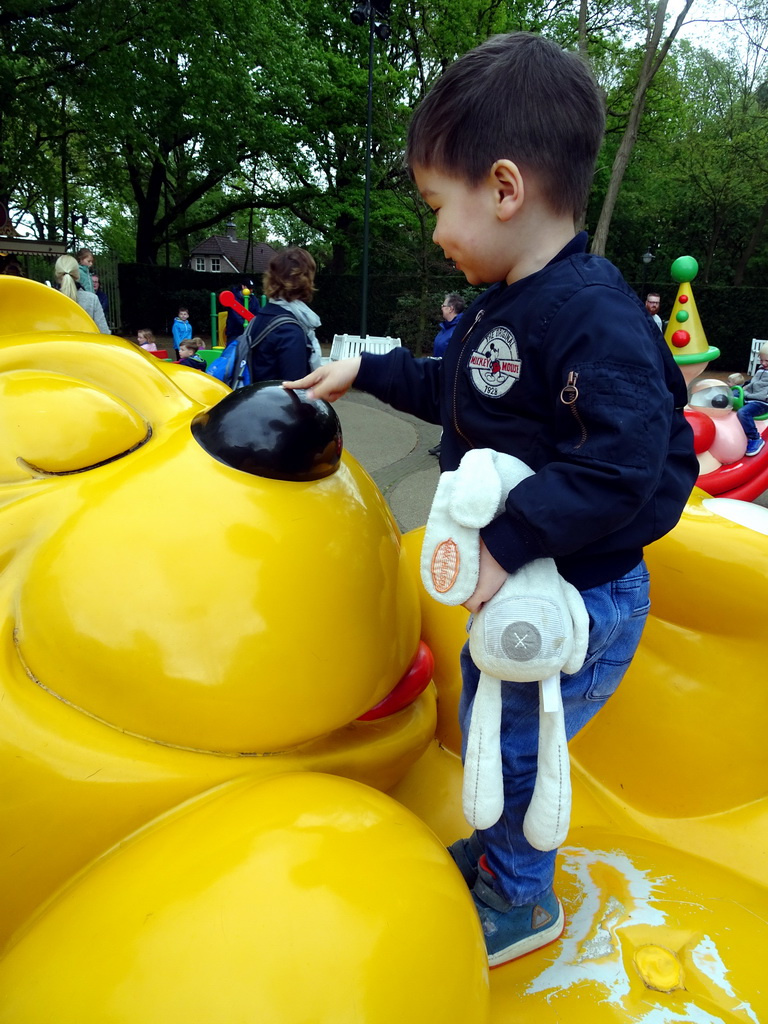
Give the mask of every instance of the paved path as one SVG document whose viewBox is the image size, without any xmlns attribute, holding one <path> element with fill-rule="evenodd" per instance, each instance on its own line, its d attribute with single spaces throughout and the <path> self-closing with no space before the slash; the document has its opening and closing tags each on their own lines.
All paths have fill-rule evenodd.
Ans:
<svg viewBox="0 0 768 1024">
<path fill-rule="evenodd" d="M 393 409 L 371 396 L 361 392 L 352 391 L 334 405 L 342 424 L 345 448 L 356 457 L 373 478 L 385 497 L 402 531 L 406 532 L 426 522 L 439 476 L 438 460 L 427 452 L 439 440 L 440 428 Z M 768 507 L 768 490 L 756 499 L 756 503 Z"/>
<path fill-rule="evenodd" d="M 361 392 L 351 391 L 334 405 L 342 425 L 345 448 L 360 462 L 373 478 L 386 499 L 402 531 L 407 531 L 426 522 L 439 476 L 438 460 L 427 451 L 439 441 L 440 428 L 403 413 L 398 412 L 371 396 Z"/>
</svg>

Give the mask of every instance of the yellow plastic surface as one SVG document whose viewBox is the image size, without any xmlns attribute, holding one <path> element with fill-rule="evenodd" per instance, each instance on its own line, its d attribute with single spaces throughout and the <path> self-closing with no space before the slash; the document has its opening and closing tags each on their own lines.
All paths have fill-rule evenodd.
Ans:
<svg viewBox="0 0 768 1024">
<path fill-rule="evenodd" d="M 0 776 L 0 857 L 14 869 L 0 872 L 0 942 L 5 942 L 30 913 L 83 866 L 159 814 L 227 779 L 303 769 L 344 774 L 384 788 L 397 781 L 434 736 L 435 702 L 433 689 L 397 714 L 365 724 L 354 720 L 392 691 L 416 654 L 420 630 L 416 583 L 401 554 L 399 534 L 389 511 L 367 474 L 349 457 L 336 473 L 312 484 L 277 482 L 238 472 L 209 457 L 189 432 L 205 392 L 215 402 L 230 390 L 206 375 L 161 362 L 128 342 L 96 333 L 23 332 L 23 312 L 39 299 L 51 322 L 55 305 L 69 327 L 72 302 L 38 284 L 0 279 L 0 388 L 7 387 L 5 477 L 0 476 Z"/>
<path fill-rule="evenodd" d="M 408 810 L 367 786 L 328 776 L 305 773 L 275 777 L 254 785 L 230 784 L 195 800 L 157 822 L 100 861 L 47 908 L 0 965 L 0 1021 L 9 1024 L 43 1021 L 70 1024 L 108 1020 L 113 1024 L 196 1022 L 255 1024 L 332 1024 L 364 1020 L 366 1024 L 487 1023 L 489 999 L 488 976 L 479 924 L 468 890 L 434 835 Z"/>
<path fill-rule="evenodd" d="M 401 540 L 388 509 L 367 474 L 346 454 L 337 473 L 310 484 L 279 482 L 239 473 L 205 455 L 188 430 L 193 416 L 229 392 L 211 377 L 158 361 L 127 342 L 88 330 L 75 303 L 30 282 L 0 277 L 0 423 L 6 441 L 0 469 L 0 1015 L 3 1024 L 209 1022 L 469 1022 L 473 1024 L 752 1023 L 768 1020 L 764 957 L 768 941 L 767 691 L 761 617 L 768 595 L 768 540 L 757 514 L 749 526 L 724 519 L 725 509 L 696 491 L 678 527 L 646 553 L 652 575 L 652 614 L 637 657 L 616 696 L 572 744 L 574 815 L 555 879 L 568 922 L 559 942 L 487 974 L 481 933 L 464 886 L 442 845 L 469 831 L 461 816 L 457 655 L 465 639 L 466 612 L 431 603 L 417 585 L 421 530 Z M 354 721 L 393 689 L 413 658 L 421 634 L 436 653 L 434 684 L 410 706 L 377 722 Z M 158 514 L 174 526 L 171 534 L 152 525 Z"/>
<path fill-rule="evenodd" d="M 559 859 L 556 886 L 568 919 L 563 939 L 544 950 L 491 972 L 492 1021 L 537 1024 L 632 1022 L 753 1022 L 768 1020 L 763 950 L 768 947 L 768 746 L 765 741 L 768 699 L 764 670 L 765 639 L 759 622 L 768 597 L 768 511 L 750 505 L 752 529 L 723 517 L 727 507 L 695 490 L 677 528 L 645 552 L 652 578 L 652 610 L 640 648 L 622 685 L 598 716 L 570 743 L 574 797 L 570 834 Z M 435 657 L 439 694 L 439 741 L 391 792 L 430 824 L 446 844 L 469 831 L 460 813 L 461 773 L 454 720 L 461 686 L 455 655 L 465 638 L 456 609 L 437 606 L 424 594 L 424 622 Z M 422 529 L 403 538 L 417 572 Z"/>
</svg>

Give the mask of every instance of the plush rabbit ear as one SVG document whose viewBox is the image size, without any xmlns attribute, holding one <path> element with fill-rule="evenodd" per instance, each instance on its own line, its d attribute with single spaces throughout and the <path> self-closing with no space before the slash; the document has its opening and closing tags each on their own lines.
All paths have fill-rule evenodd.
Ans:
<svg viewBox="0 0 768 1024">
<path fill-rule="evenodd" d="M 556 849 L 565 841 L 569 828 L 572 796 L 569 758 L 560 685 L 560 679 L 557 674 L 539 682 L 540 697 L 538 759 L 537 776 L 533 794 L 524 819 L 523 830 L 526 839 L 536 850 L 547 851 Z"/>
<path fill-rule="evenodd" d="M 502 705 L 501 692 L 502 682 L 481 672 L 472 710 L 465 755 L 462 798 L 464 815 L 468 823 L 475 828 L 488 829 L 499 820 L 503 811 L 504 797 L 500 742 L 500 729 Z"/>
<path fill-rule="evenodd" d="M 523 480 L 534 475 L 533 471 L 524 463 L 516 457 L 501 453 L 494 453 L 496 469 L 501 481 L 502 495 L 502 503 L 498 511 L 502 512 L 507 495 Z"/>
<path fill-rule="evenodd" d="M 501 490 L 502 486 L 495 462 L 495 453 L 490 449 L 475 449 L 466 453 L 454 475 L 454 485 L 448 511 L 455 521 L 465 527 L 479 529 L 487 525 L 497 515 L 503 496 Z"/>
<path fill-rule="evenodd" d="M 562 671 L 568 674 L 573 674 L 579 671 L 584 663 L 587 654 L 589 638 L 589 616 L 580 593 L 576 588 L 561 578 L 561 586 L 571 616 L 573 632 L 572 649 L 570 656 L 563 666 Z"/>
<path fill-rule="evenodd" d="M 427 592 L 439 602 L 450 605 L 460 605 L 467 601 L 476 588 L 479 574 L 479 534 L 477 529 L 464 526 L 454 520 L 449 510 L 455 484 L 456 472 L 444 472 L 440 478 L 427 523 L 422 548 L 420 566 L 422 581 Z"/>
</svg>

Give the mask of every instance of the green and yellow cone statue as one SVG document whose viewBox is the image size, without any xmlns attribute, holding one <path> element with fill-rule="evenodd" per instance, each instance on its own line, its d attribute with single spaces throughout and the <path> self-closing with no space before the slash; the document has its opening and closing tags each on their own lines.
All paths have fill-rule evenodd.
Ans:
<svg viewBox="0 0 768 1024">
<path fill-rule="evenodd" d="M 693 295 L 691 284 L 699 270 L 697 261 L 692 256 L 681 256 L 674 261 L 671 267 L 671 278 L 680 284 L 677 295 L 665 333 L 665 339 L 673 354 L 674 358 L 687 382 L 704 370 L 706 364 L 720 355 L 720 350 L 708 344 Z"/>
</svg>

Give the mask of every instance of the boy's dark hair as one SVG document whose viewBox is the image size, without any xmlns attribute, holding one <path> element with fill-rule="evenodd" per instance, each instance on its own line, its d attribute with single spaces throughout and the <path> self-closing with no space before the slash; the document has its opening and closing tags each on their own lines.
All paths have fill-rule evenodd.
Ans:
<svg viewBox="0 0 768 1024">
<path fill-rule="evenodd" d="M 521 32 L 495 36 L 464 55 L 448 68 L 418 107 L 410 123 L 405 159 L 409 167 L 421 166 L 463 179 L 473 187 L 485 179 L 496 160 L 509 159 L 536 176 L 544 195 L 555 213 L 581 215 L 587 200 L 604 129 L 605 116 L 603 98 L 583 58 L 539 36 Z"/>
<path fill-rule="evenodd" d="M 205 348 L 205 344 L 201 338 L 197 337 L 193 337 L 180 342 L 180 348 L 185 347 L 193 350 L 196 352 L 201 349 Z"/>
<path fill-rule="evenodd" d="M 189 311 L 188 307 L 184 306 L 180 306 L 178 309 L 178 313 L 185 312 L 189 313 Z"/>
</svg>

